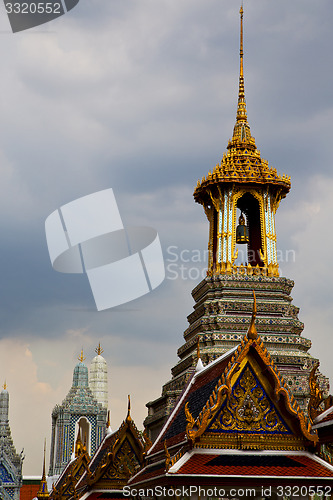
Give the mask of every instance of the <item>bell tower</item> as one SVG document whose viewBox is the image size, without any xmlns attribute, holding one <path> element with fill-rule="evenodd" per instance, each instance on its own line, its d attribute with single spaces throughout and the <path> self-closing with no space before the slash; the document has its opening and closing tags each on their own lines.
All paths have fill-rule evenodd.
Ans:
<svg viewBox="0 0 333 500">
<path fill-rule="evenodd" d="M 222 161 L 197 184 L 194 194 L 195 201 L 202 204 L 209 222 L 209 252 L 208 275 L 221 274 L 236 274 L 240 272 L 250 275 L 259 274 L 266 276 L 279 276 L 276 245 L 275 214 L 281 200 L 290 190 L 290 177 L 278 175 L 275 169 L 269 167 L 267 161 L 261 158 L 260 152 L 257 148 L 248 123 L 245 96 L 243 62 L 243 7 L 240 11 L 241 28 L 240 33 L 240 69 L 237 114 L 232 138 L 228 142 L 227 151 L 223 156 Z M 247 262 L 245 268 L 235 265 L 238 253 L 235 243 L 242 243 L 247 244 Z M 237 239 L 237 208 L 245 215 L 246 221 L 245 230 L 247 237 Z"/>
<path fill-rule="evenodd" d="M 194 193 L 195 201 L 202 204 L 209 223 L 209 255 L 207 275 L 193 290 L 194 310 L 188 317 L 189 326 L 184 333 L 184 342 L 178 350 L 179 362 L 171 369 L 172 377 L 163 387 L 161 397 L 147 404 L 149 414 L 144 422 L 150 438 L 154 440 L 166 418 L 169 414 L 188 379 L 195 369 L 198 360 L 197 347 L 200 348 L 200 360 L 206 364 L 239 345 L 248 329 L 252 313 L 252 294 L 254 290 L 257 298 L 257 331 L 302 410 L 306 413 L 310 395 L 309 376 L 312 369 L 319 362 L 308 353 L 312 342 L 301 336 L 304 326 L 298 317 L 299 310 L 292 302 L 291 292 L 294 285 L 293 281 L 280 275 L 277 255 L 275 217 L 280 201 L 285 198 L 291 187 L 290 177 L 280 175 L 262 157 L 257 147 L 248 122 L 245 98 L 243 60 L 243 7 L 240 11 L 240 67 L 236 121 L 231 138 L 220 163 L 197 183 Z M 328 379 L 319 374 L 318 380 L 325 395 L 329 391 Z M 239 249 L 238 244 L 246 248 L 246 255 L 243 262 L 237 263 Z"/>
</svg>

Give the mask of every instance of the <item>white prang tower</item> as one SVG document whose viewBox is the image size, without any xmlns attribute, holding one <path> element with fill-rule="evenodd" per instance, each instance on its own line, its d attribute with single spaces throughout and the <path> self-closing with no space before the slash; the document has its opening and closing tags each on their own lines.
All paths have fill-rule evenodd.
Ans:
<svg viewBox="0 0 333 500">
<path fill-rule="evenodd" d="M 107 409 L 108 407 L 108 380 L 107 365 L 106 361 L 102 355 L 103 350 L 99 344 L 95 351 L 97 354 L 93 359 L 90 366 L 89 383 L 90 388 L 94 396 L 98 403 L 102 404 L 103 407 Z"/>
</svg>

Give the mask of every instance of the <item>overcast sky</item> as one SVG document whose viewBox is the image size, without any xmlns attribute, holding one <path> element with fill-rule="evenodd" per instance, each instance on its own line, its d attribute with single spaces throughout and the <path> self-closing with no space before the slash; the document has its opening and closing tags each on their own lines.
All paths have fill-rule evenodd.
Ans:
<svg viewBox="0 0 333 500">
<path fill-rule="evenodd" d="M 228 0 L 82 0 L 70 13 L 42 26 L 13 35 L 2 3 L 0 13 L 0 59 L 2 63 L 0 109 L 0 264 L 1 268 L 0 333 L 0 379 L 7 381 L 10 398 L 10 422 L 16 448 L 25 448 L 24 474 L 41 474 L 44 436 L 50 446 L 52 407 L 63 400 L 71 386 L 73 370 L 82 347 L 89 363 L 100 341 L 109 367 L 109 399 L 114 429 L 126 415 L 127 393 L 132 395 L 133 416 L 140 429 L 146 414 L 145 403 L 159 396 L 163 384 L 169 379 L 193 303 L 190 293 L 205 266 L 208 226 L 202 207 L 194 203 L 192 195 L 196 182 L 220 161 L 235 123 L 239 64 L 239 3 Z M 312 354 L 321 358 L 321 371 L 332 379 L 333 269 L 331 256 L 333 240 L 332 223 L 333 192 L 332 143 L 332 0 L 278 0 L 244 0 L 245 86 L 249 123 L 263 157 L 281 173 L 291 175 L 293 188 L 277 212 L 278 245 L 284 260 L 279 264 L 283 275 L 296 280 L 292 295 L 305 325 L 304 336 L 313 341 Z M 155 291 L 126 305 L 97 313 L 86 276 L 56 273 L 50 265 L 43 224 L 50 213 L 74 199 L 112 186 L 125 225 L 148 225 L 158 230 L 166 260 L 167 278 Z M 181 262 L 182 249 L 199 256 L 201 262 Z M 187 269 L 180 277 L 182 263 Z"/>
</svg>

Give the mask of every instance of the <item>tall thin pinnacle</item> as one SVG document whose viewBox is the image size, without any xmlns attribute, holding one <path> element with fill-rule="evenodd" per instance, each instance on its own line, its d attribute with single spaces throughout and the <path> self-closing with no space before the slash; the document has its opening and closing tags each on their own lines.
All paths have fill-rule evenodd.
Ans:
<svg viewBox="0 0 333 500">
<path fill-rule="evenodd" d="M 246 107 L 245 98 L 244 77 L 243 60 L 244 56 L 243 43 L 243 6 L 241 6 L 240 11 L 240 64 L 239 87 L 238 99 L 237 118 L 237 122 L 242 121 L 247 121 Z"/>
</svg>

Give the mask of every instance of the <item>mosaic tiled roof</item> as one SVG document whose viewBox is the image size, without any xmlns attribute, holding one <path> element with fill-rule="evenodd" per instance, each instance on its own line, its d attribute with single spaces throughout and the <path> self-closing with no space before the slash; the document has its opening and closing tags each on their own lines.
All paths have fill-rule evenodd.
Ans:
<svg viewBox="0 0 333 500">
<path fill-rule="evenodd" d="M 61 405 L 56 405 L 53 410 L 52 415 L 56 415 L 62 410 L 67 410 L 71 413 L 84 414 L 99 414 L 101 410 L 101 407 L 94 397 L 88 383 L 88 367 L 81 361 L 74 367 L 72 387 L 63 401 Z"/>
<path fill-rule="evenodd" d="M 23 484 L 20 490 L 20 500 L 30 500 L 36 497 L 39 490 L 39 483 L 37 484 Z"/>
<path fill-rule="evenodd" d="M 148 453 L 148 456 L 153 453 L 160 451 L 164 448 L 164 441 L 168 447 L 181 442 L 185 439 L 187 423 L 185 413 L 185 404 L 188 402 L 190 410 L 193 416 L 198 417 L 222 374 L 236 349 L 232 349 L 227 353 L 216 360 L 202 370 L 193 374 L 192 378 L 180 398 L 168 420 L 164 428 Z"/>
</svg>

